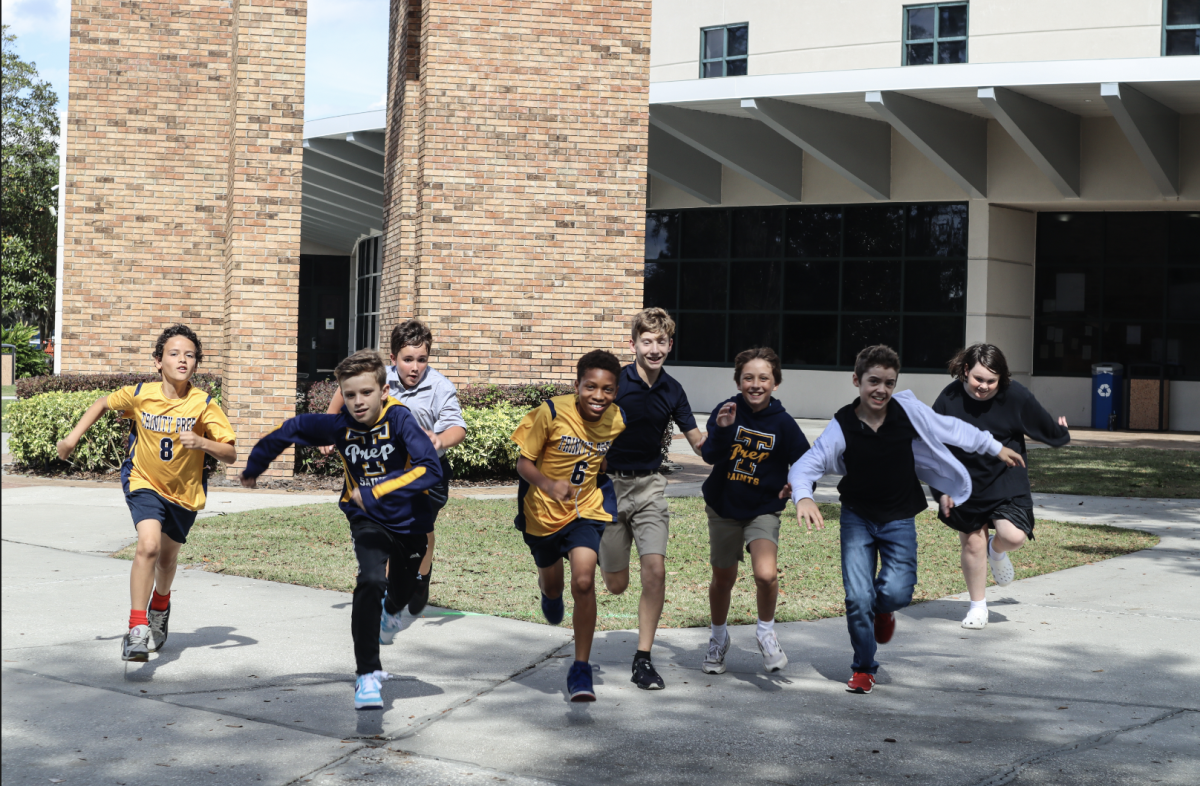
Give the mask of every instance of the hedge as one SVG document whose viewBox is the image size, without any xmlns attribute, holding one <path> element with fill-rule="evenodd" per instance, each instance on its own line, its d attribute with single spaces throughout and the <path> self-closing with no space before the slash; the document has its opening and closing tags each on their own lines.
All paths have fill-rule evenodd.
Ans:
<svg viewBox="0 0 1200 786">
<path fill-rule="evenodd" d="M 142 383 L 162 381 L 159 373 L 142 373 L 140 374 L 83 374 L 39 376 L 18 380 L 16 384 L 16 394 L 19 399 L 28 399 L 41 394 L 55 392 L 92 391 L 113 392 L 123 387 Z M 214 374 L 196 373 L 191 380 L 194 385 L 221 400 L 221 377 Z"/>
<path fill-rule="evenodd" d="M 333 476 L 339 476 L 343 473 L 342 462 L 336 454 L 322 456 L 317 447 L 298 447 L 295 452 L 294 472 L 303 474 Z M 319 381 L 310 385 L 306 391 L 299 392 L 296 399 L 295 410 L 297 414 L 314 413 L 325 414 L 339 385 L 334 381 Z"/>
<path fill-rule="evenodd" d="M 519 449 L 510 436 L 530 409 L 503 402 L 489 408 L 463 407 L 463 417 L 467 424 L 466 437 L 463 442 L 447 451 L 446 458 L 456 477 L 463 477 L 500 471 L 515 471 Z"/>
<path fill-rule="evenodd" d="M 83 414 L 99 398 L 111 390 L 85 390 L 68 392 L 52 392 L 13 402 L 5 410 L 5 426 L 10 429 L 9 449 L 15 464 L 31 467 L 45 467 L 57 462 L 56 442 L 69 434 Z M 110 411 L 101 417 L 82 438 L 70 460 L 74 468 L 86 471 L 112 471 L 118 469 L 123 461 L 130 425 L 118 417 L 118 413 Z"/>
</svg>

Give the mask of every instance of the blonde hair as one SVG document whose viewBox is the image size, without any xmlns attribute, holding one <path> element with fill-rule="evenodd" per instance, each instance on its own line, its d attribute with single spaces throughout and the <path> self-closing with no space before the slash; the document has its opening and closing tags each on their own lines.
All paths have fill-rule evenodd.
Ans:
<svg viewBox="0 0 1200 786">
<path fill-rule="evenodd" d="M 655 335 L 666 335 L 669 339 L 673 338 L 675 331 L 675 323 L 666 310 L 657 307 L 643 309 L 634 315 L 631 323 L 632 337 L 635 341 L 644 333 L 651 333 Z"/>
</svg>

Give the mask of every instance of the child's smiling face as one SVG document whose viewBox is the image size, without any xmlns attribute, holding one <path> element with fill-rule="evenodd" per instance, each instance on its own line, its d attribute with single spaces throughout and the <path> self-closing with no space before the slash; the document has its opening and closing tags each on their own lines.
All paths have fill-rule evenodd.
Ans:
<svg viewBox="0 0 1200 786">
<path fill-rule="evenodd" d="M 599 421 L 604 413 L 614 400 L 617 393 L 617 377 L 610 371 L 598 368 L 590 368 L 585 371 L 583 375 L 576 383 L 576 389 L 578 396 L 577 408 L 584 420 L 591 422 Z"/>
<path fill-rule="evenodd" d="M 769 405 L 773 393 L 777 388 L 771 363 L 764 359 L 757 358 L 747 362 L 743 367 L 737 379 L 738 390 L 749 405 L 752 411 L 757 412 Z"/>
</svg>

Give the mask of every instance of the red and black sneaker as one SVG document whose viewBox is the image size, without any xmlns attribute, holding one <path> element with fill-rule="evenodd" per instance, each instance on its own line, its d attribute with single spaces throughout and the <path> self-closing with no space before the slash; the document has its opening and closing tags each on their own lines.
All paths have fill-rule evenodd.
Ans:
<svg viewBox="0 0 1200 786">
<path fill-rule="evenodd" d="M 874 616 L 874 635 L 875 641 L 879 644 L 886 644 L 892 639 L 895 629 L 896 624 L 894 613 L 876 613 Z"/>
<path fill-rule="evenodd" d="M 852 677 L 847 684 L 847 691 L 852 693 L 861 694 L 867 694 L 871 693 L 875 684 L 875 675 L 867 673 L 858 672 L 854 672 Z"/>
</svg>

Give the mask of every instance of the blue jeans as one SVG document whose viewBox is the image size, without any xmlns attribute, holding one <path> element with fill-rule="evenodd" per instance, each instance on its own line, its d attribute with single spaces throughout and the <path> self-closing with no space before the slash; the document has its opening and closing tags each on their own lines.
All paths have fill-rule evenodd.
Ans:
<svg viewBox="0 0 1200 786">
<path fill-rule="evenodd" d="M 843 506 L 840 518 L 841 553 L 843 581 L 846 597 L 847 623 L 854 651 L 853 671 L 875 674 L 879 666 L 875 659 L 877 646 L 874 636 L 874 614 L 893 612 L 909 605 L 917 579 L 917 546 L 914 518 L 903 519 L 882 523 L 870 522 Z M 876 576 L 877 555 L 880 568 Z"/>
</svg>

